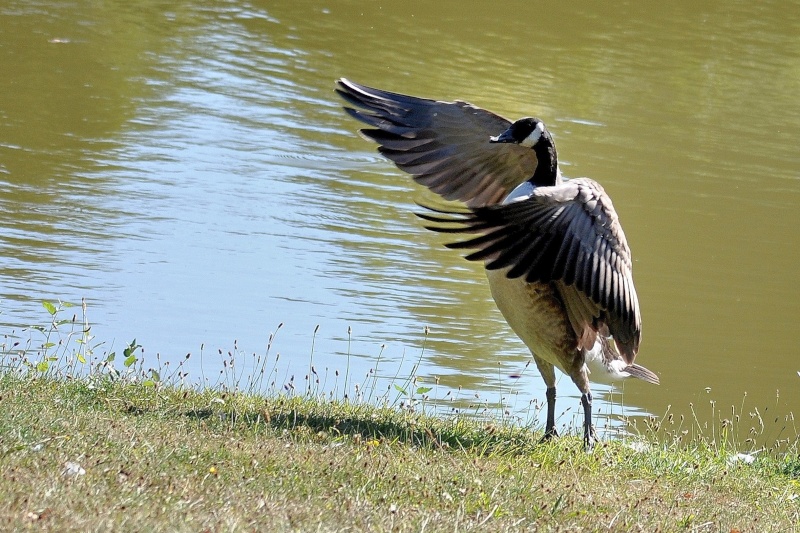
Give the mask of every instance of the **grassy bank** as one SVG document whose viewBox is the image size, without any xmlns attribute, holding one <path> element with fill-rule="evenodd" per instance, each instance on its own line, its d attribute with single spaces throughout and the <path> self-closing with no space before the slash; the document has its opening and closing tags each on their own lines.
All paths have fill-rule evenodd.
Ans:
<svg viewBox="0 0 800 533">
<path fill-rule="evenodd" d="M 601 443 L 592 454 L 582 453 L 580 440 L 569 436 L 547 445 L 537 445 L 537 435 L 520 428 L 497 426 L 467 419 L 432 419 L 403 411 L 306 398 L 272 397 L 139 385 L 107 378 L 73 380 L 6 374 L 0 379 L 0 523 L 13 530 L 32 529 L 99 531 L 117 530 L 200 531 L 258 530 L 267 531 L 525 531 L 626 530 L 659 531 L 795 531 L 800 521 L 800 463 L 796 449 L 779 455 L 759 454 L 753 462 L 733 459 L 731 452 L 706 443 L 666 447 L 647 441 Z"/>
<path fill-rule="evenodd" d="M 269 353 L 251 360 L 255 377 L 246 377 L 235 363 L 236 347 L 217 382 L 188 383 L 182 363 L 147 365 L 135 340 L 118 353 L 101 350 L 85 317 L 60 318 L 72 305 L 43 303 L 52 320 L 48 326 L 5 335 L 0 347 L 0 522 L 5 530 L 154 531 L 649 531 L 800 531 L 800 462 L 797 431 L 792 422 L 775 433 L 782 436 L 759 454 L 742 455 L 753 443 L 737 440 L 738 414 L 707 431 L 698 421 L 673 420 L 672 416 L 639 420 L 639 438 L 601 442 L 590 455 L 583 452 L 581 438 L 568 436 L 540 445 L 536 431 L 498 421 L 490 422 L 457 414 L 432 417 L 408 408 L 412 403 L 373 399 L 376 384 L 345 402 L 342 394 L 324 394 L 311 381 L 277 380 L 278 356 Z M 388 390 L 409 398 L 432 389 L 417 385 L 413 370 L 410 378 L 398 377 Z M 256 391 L 273 382 L 266 395 L 227 391 Z M 345 371 L 341 390 L 349 390 Z"/>
</svg>

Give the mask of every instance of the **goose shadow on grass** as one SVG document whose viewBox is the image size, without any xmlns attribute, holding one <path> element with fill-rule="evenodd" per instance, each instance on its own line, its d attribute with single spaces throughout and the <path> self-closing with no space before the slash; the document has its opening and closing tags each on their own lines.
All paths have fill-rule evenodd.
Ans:
<svg viewBox="0 0 800 533">
<path fill-rule="evenodd" d="M 355 440 L 373 440 L 404 443 L 434 449 L 465 449 L 482 455 L 495 453 L 514 454 L 526 453 L 539 444 L 541 433 L 522 427 L 463 418 L 442 419 L 405 412 L 395 409 L 347 405 L 335 407 L 323 404 L 318 407 L 310 407 L 304 402 L 295 402 L 291 400 L 268 400 L 260 410 L 233 411 L 208 407 L 183 411 L 181 415 L 198 422 L 257 430 L 261 428 L 279 432 L 287 432 L 289 436 L 304 436 L 322 434 L 328 437 L 345 437 Z M 570 445 L 580 446 L 579 440 L 569 439 Z"/>
</svg>

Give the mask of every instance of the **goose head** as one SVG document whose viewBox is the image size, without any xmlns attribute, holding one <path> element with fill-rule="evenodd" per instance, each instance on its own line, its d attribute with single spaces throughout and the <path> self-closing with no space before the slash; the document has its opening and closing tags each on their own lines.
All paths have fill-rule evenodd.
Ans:
<svg viewBox="0 0 800 533">
<path fill-rule="evenodd" d="M 543 122 L 539 119 L 534 117 L 528 117 L 517 120 L 504 131 L 498 135 L 490 137 L 490 143 L 496 143 L 515 144 L 525 148 L 533 149 L 536 153 L 538 164 L 533 176 L 527 180 L 535 186 L 552 186 L 561 182 L 561 175 L 558 167 L 557 154 L 553 138 Z"/>
</svg>

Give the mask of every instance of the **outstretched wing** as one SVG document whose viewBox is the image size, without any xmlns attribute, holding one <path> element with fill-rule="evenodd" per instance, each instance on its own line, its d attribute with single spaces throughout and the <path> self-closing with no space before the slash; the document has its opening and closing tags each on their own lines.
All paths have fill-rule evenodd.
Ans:
<svg viewBox="0 0 800 533">
<path fill-rule="evenodd" d="M 343 78 L 337 81 L 336 92 L 353 107 L 344 108 L 350 115 L 373 127 L 361 130 L 363 135 L 379 144 L 379 152 L 392 161 L 401 169 L 412 175 L 416 181 L 449 200 L 460 200 L 471 206 L 489 205 L 500 202 L 515 187 L 531 177 L 536 169 L 537 161 L 534 151 L 514 144 L 489 142 L 489 137 L 501 133 L 510 126 L 509 120 L 465 102 L 445 102 L 419 98 L 380 90 L 357 84 Z"/>
<path fill-rule="evenodd" d="M 580 345 L 587 348 L 592 346 L 598 332 L 605 333 L 607 327 L 627 363 L 632 365 L 641 337 L 641 318 L 637 295 L 633 284 L 631 254 L 611 201 L 600 185 L 590 179 L 580 178 L 556 186 L 535 188 L 529 197 L 505 204 L 475 208 L 463 211 L 438 211 L 440 215 L 418 214 L 422 218 L 438 224 L 427 228 L 448 233 L 478 233 L 477 237 L 447 245 L 452 248 L 475 249 L 465 258 L 484 261 L 487 269 L 507 269 L 508 278 L 524 277 L 527 282 L 555 283 L 560 292 Z"/>
</svg>

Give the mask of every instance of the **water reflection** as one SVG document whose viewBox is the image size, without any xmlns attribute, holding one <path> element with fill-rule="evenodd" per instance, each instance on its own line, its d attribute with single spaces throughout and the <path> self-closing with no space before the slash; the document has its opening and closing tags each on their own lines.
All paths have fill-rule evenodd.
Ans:
<svg viewBox="0 0 800 533">
<path fill-rule="evenodd" d="M 149 352 L 176 359 L 206 343 L 206 373 L 218 363 L 214 350 L 237 343 L 247 352 L 261 352 L 278 323 L 284 322 L 275 344 L 298 377 L 308 363 L 314 328 L 319 324 L 314 357 L 320 366 L 342 370 L 349 363 L 360 382 L 380 352 L 383 375 L 420 358 L 421 374 L 441 376 L 441 387 L 462 388 L 460 403 L 512 394 L 520 412 L 544 391 L 522 344 L 510 332 L 491 301 L 481 270 L 440 245 L 444 238 L 424 231 L 411 213 L 424 194 L 353 133 L 357 125 L 342 113 L 331 83 L 340 76 L 402 92 L 449 99 L 461 98 L 511 117 L 538 115 L 549 124 L 569 176 L 589 175 L 601 182 L 612 195 L 636 259 L 635 276 L 644 316 L 643 364 L 661 373 L 661 387 L 625 386 L 625 412 L 678 410 L 713 397 L 720 405 L 739 405 L 745 390 L 750 405 L 771 407 L 778 417 L 800 405 L 791 325 L 798 316 L 798 214 L 800 159 L 794 141 L 800 133 L 799 9 L 774 3 L 701 8 L 689 1 L 655 8 L 631 4 L 597 6 L 485 5 L 466 13 L 454 2 L 386 4 L 341 2 L 323 9 L 315 2 L 211 2 L 168 9 L 155 2 L 67 7 L 55 2 L 10 2 L 1 7 L 0 64 L 9 73 L 0 83 L 0 317 L 8 328 L 42 321 L 40 298 L 89 299 L 90 319 L 110 350 L 135 339 Z M 577 410 L 574 390 L 564 381 L 562 406 Z"/>
</svg>

